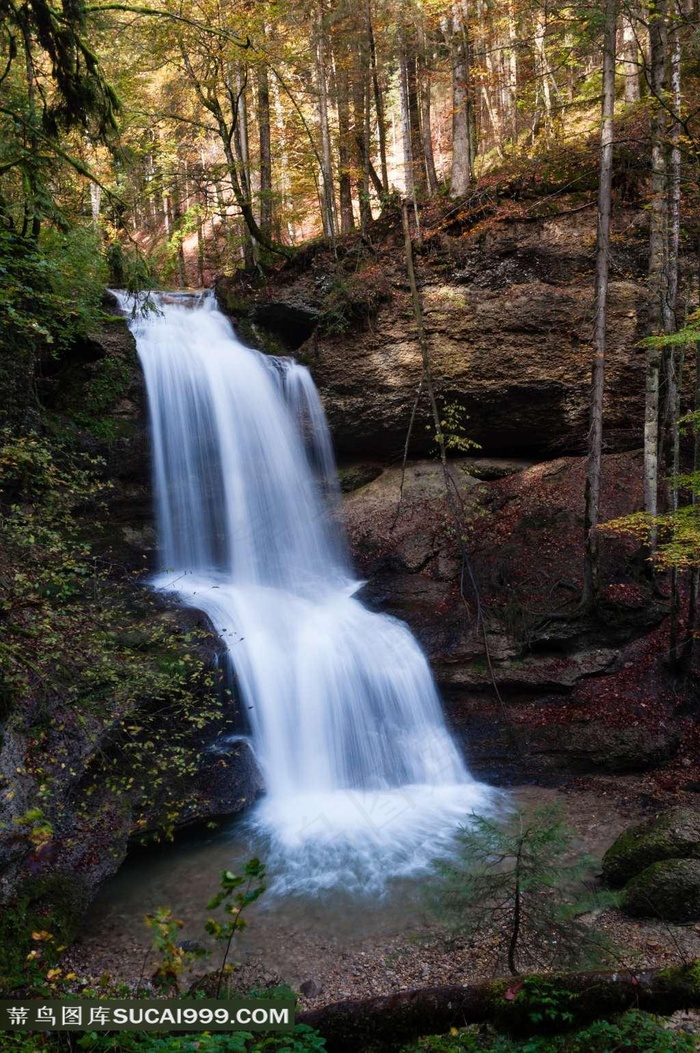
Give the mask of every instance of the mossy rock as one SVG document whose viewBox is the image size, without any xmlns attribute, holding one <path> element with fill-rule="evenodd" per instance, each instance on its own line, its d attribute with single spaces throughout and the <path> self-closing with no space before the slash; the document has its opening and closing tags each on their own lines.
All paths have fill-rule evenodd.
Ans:
<svg viewBox="0 0 700 1053">
<path fill-rule="evenodd" d="M 631 879 L 652 864 L 668 859 L 700 859 L 700 810 L 691 808 L 675 807 L 650 820 L 625 830 L 607 851 L 603 859 L 603 877 L 606 883 L 613 887 L 622 887 Z"/>
<path fill-rule="evenodd" d="M 338 470 L 339 481 L 342 492 L 347 493 L 357 490 L 371 482 L 383 473 L 380 465 L 360 463 L 343 467 Z"/>
<path fill-rule="evenodd" d="M 625 911 L 633 916 L 650 917 L 681 924 L 700 919 L 700 859 L 670 859 L 652 864 L 630 881 L 626 886 L 622 906 Z"/>
</svg>

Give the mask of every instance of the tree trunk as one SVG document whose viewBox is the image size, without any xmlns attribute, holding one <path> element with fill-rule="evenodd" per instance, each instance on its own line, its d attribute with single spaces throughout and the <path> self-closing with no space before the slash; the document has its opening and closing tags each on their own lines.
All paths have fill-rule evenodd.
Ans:
<svg viewBox="0 0 700 1053">
<path fill-rule="evenodd" d="M 503 157 L 502 142 L 503 138 L 502 125 L 502 113 L 499 105 L 501 97 L 499 72 L 498 65 L 500 61 L 500 49 L 494 39 L 495 33 L 491 25 L 490 33 L 485 42 L 483 58 L 488 77 L 482 88 L 484 104 L 491 127 L 493 139 L 493 146 L 499 157 Z M 477 0 L 477 21 L 481 24 L 486 25 L 488 20 L 488 7 Z"/>
<path fill-rule="evenodd" d="M 512 0 L 508 2 L 508 37 L 509 45 L 507 53 L 508 85 L 508 112 L 510 116 L 510 125 L 513 144 L 517 144 L 518 128 L 517 111 L 518 89 L 518 59 L 517 52 L 518 34 Z"/>
<path fill-rule="evenodd" d="M 613 127 L 615 92 L 616 0 L 606 0 L 605 31 L 603 50 L 603 87 L 596 261 L 594 347 L 591 389 L 591 401 L 584 517 L 584 560 L 582 606 L 590 607 L 596 603 L 600 589 L 598 540 L 597 531 L 600 504 L 606 333 L 613 156 Z"/>
<path fill-rule="evenodd" d="M 425 196 L 427 185 L 425 166 L 423 162 L 423 143 L 421 135 L 418 87 L 417 39 L 414 27 L 406 22 L 401 29 L 400 62 L 404 96 L 402 117 L 404 132 L 408 137 L 408 154 L 412 171 L 411 177 L 412 193 L 413 198 Z M 406 145 L 404 145 L 404 159 L 407 160 Z"/>
<path fill-rule="evenodd" d="M 536 61 L 537 79 L 542 100 L 545 135 L 549 136 L 552 131 L 552 96 L 550 80 L 550 71 L 546 47 L 546 34 L 547 30 L 546 11 L 543 7 L 537 14 L 534 37 L 534 46 Z M 536 116 L 533 126 L 533 136 L 537 134 L 539 124 Z"/>
<path fill-rule="evenodd" d="M 316 83 L 318 99 L 318 115 L 322 144 L 321 175 L 323 191 L 323 210 L 324 232 L 327 237 L 334 238 L 336 230 L 332 164 L 331 141 L 328 114 L 328 92 L 326 74 L 326 50 L 325 31 L 321 6 L 319 4 L 317 11 L 315 56 L 316 60 Z"/>
<path fill-rule="evenodd" d="M 271 85 L 279 154 L 280 187 L 281 201 L 281 212 L 286 218 L 285 226 L 287 238 L 292 245 L 295 241 L 295 232 L 294 225 L 287 214 L 291 196 L 290 177 L 289 178 L 290 166 L 286 140 L 285 136 L 286 126 L 285 116 L 280 95 L 278 80 L 273 78 Z"/>
<path fill-rule="evenodd" d="M 669 241 L 667 257 L 667 274 L 668 304 L 664 320 L 666 334 L 677 331 L 678 260 L 680 237 L 681 175 L 680 124 L 679 118 L 681 106 L 681 43 L 679 29 L 680 10 L 674 1 L 670 35 L 671 52 L 670 59 L 670 74 L 671 104 L 674 112 L 671 129 L 671 146 L 669 172 Z M 664 350 L 664 373 L 666 380 L 666 400 L 664 418 L 664 450 L 665 472 L 671 513 L 678 512 L 679 496 L 677 479 L 680 461 L 680 445 L 679 426 L 683 349 L 672 345 Z M 671 574 L 671 593 L 669 659 L 674 667 L 679 660 L 679 623 L 680 609 L 679 576 L 677 569 L 673 568 Z"/>
<path fill-rule="evenodd" d="M 247 108 L 246 92 L 247 82 L 247 71 L 242 74 L 239 67 L 235 75 L 236 90 L 235 95 L 231 92 L 234 134 L 233 138 L 235 151 L 238 164 L 239 179 L 243 197 L 249 205 L 252 200 L 252 190 L 250 174 L 250 165 Z M 255 266 L 257 254 L 257 239 L 248 226 L 248 234 L 247 243 L 244 247 L 244 257 L 246 268 Z"/>
<path fill-rule="evenodd" d="M 257 75 L 257 116 L 259 136 L 260 184 L 260 228 L 267 238 L 272 238 L 272 223 L 273 215 L 270 105 L 270 91 L 268 70 L 265 62 L 261 61 L 258 66 Z"/>
<path fill-rule="evenodd" d="M 649 285 L 652 324 L 656 333 L 664 333 L 668 307 L 668 170 L 666 152 L 666 138 L 667 126 L 666 111 L 660 100 L 665 99 L 667 83 L 668 45 L 667 0 L 657 0 L 654 6 L 654 15 L 649 24 L 650 50 L 650 84 L 653 97 L 651 166 L 652 170 L 652 193 L 650 222 Z M 659 411 L 659 389 L 660 351 L 652 347 L 647 350 L 644 442 L 644 510 L 654 517 L 658 510 Z M 656 548 L 656 535 L 653 529 L 650 540 L 651 551 Z"/>
<path fill-rule="evenodd" d="M 410 107 L 408 83 L 407 58 L 404 39 L 402 34 L 399 55 L 399 82 L 404 178 L 405 195 L 415 203 L 416 197 L 416 190 L 412 146 Z"/>
<path fill-rule="evenodd" d="M 640 98 L 640 82 L 639 51 L 636 36 L 636 29 L 631 10 L 624 10 L 622 16 L 622 60 L 621 65 L 624 78 L 624 96 L 626 104 L 633 104 L 638 102 Z"/>
<path fill-rule="evenodd" d="M 691 672 L 695 639 L 695 632 L 698 613 L 698 603 L 700 592 L 700 567 L 691 567 L 685 636 L 682 644 L 679 662 L 679 667 L 686 676 Z M 696 477 L 700 469 L 700 423 L 698 423 L 700 411 L 700 343 L 695 344 L 695 377 L 694 410 L 696 417 L 694 428 L 693 459 L 693 473 Z M 691 502 L 693 507 L 697 507 L 698 497 L 695 486 L 691 491 Z"/>
<path fill-rule="evenodd" d="M 359 205 L 361 230 L 366 233 L 372 218 L 370 198 L 370 162 L 371 139 L 370 110 L 370 75 L 368 45 L 367 39 L 363 39 L 353 69 L 353 136 L 355 164 L 357 175 L 357 194 Z M 378 195 L 381 200 L 383 189 L 380 182 Z"/>
<path fill-rule="evenodd" d="M 386 139 L 385 111 L 383 94 L 379 78 L 377 63 L 376 43 L 373 26 L 371 0 L 367 0 L 367 25 L 370 54 L 370 60 L 377 127 L 377 133 L 380 156 L 381 181 L 383 186 L 384 194 L 388 194 L 389 188 Z"/>
<path fill-rule="evenodd" d="M 472 167 L 476 144 L 472 142 L 472 132 L 474 115 L 470 81 L 468 28 L 462 0 L 457 0 L 452 6 L 451 44 L 452 68 L 452 108 L 453 150 L 451 180 L 451 197 L 461 197 L 467 193 L 472 179 L 473 171 Z"/>
<path fill-rule="evenodd" d="M 431 195 L 437 194 L 438 188 L 438 180 L 435 167 L 432 134 L 431 95 L 430 73 L 425 30 L 421 20 L 418 30 L 418 52 L 419 56 L 418 73 L 420 108 L 420 123 L 424 162 L 428 188 Z"/>
<path fill-rule="evenodd" d="M 326 1040 L 328 1053 L 353 1053 L 366 1048 L 393 1048 L 427 1034 L 440 1034 L 472 1024 L 490 1023 L 509 1032 L 527 1034 L 537 1030 L 531 1016 L 539 1005 L 536 994 L 528 999 L 522 978 L 508 978 L 467 986 L 441 986 L 399 992 L 391 995 L 335 1003 L 296 1015 L 296 1021 L 317 1029 Z M 573 1018 L 569 1025 L 582 1026 L 596 1019 L 605 1019 L 633 1008 L 661 1014 L 669 1014 L 680 1009 L 700 1006 L 699 960 L 689 965 L 634 973 L 624 971 L 547 974 L 533 979 L 532 990 L 537 991 L 537 981 L 571 993 L 566 1005 Z"/>
<path fill-rule="evenodd" d="M 355 226 L 352 196 L 352 145 L 350 124 L 349 82 L 347 64 L 348 57 L 344 48 L 336 51 L 335 72 L 337 112 L 338 116 L 339 201 L 340 209 L 341 232 L 345 234 L 353 230 Z"/>
</svg>

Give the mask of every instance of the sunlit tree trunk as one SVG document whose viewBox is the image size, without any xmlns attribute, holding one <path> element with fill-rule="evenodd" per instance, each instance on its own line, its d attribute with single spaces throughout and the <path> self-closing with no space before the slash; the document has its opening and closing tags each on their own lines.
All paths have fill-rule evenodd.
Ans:
<svg viewBox="0 0 700 1053">
<path fill-rule="evenodd" d="M 97 224 L 99 220 L 101 209 L 102 193 L 102 189 L 96 182 L 90 182 L 90 192 L 91 212 L 93 223 Z"/>
<path fill-rule="evenodd" d="M 408 141 L 404 146 L 404 161 L 411 166 L 411 194 L 414 198 L 425 194 L 427 187 L 425 167 L 423 160 L 423 144 L 421 136 L 418 84 L 417 42 L 415 29 L 406 19 L 401 28 L 399 58 L 402 87 L 402 130 Z"/>
<path fill-rule="evenodd" d="M 623 10 L 622 19 L 622 45 L 621 66 L 624 79 L 624 96 L 626 104 L 634 104 L 640 100 L 640 79 L 639 50 L 636 35 L 636 28 L 632 10 Z"/>
<path fill-rule="evenodd" d="M 501 99 L 499 66 L 500 62 L 500 51 L 497 47 L 493 26 L 489 24 L 488 8 L 481 0 L 477 0 L 477 20 L 487 32 L 483 55 L 483 62 L 488 75 L 486 82 L 482 86 L 482 92 L 484 107 L 487 113 L 493 136 L 493 146 L 499 156 L 503 156 L 502 145 L 503 134 L 502 129 L 502 115 L 500 105 Z"/>
<path fill-rule="evenodd" d="M 283 221 L 286 238 L 290 244 L 294 244 L 295 238 L 295 227 L 288 214 L 291 201 L 290 165 L 286 137 L 286 120 L 277 78 L 273 77 L 270 83 L 272 104 L 278 154 L 279 188 L 280 208 L 277 214 L 280 233 Z M 273 219 L 276 214 L 273 209 Z"/>
<path fill-rule="evenodd" d="M 508 108 L 510 132 L 514 144 L 517 142 L 518 128 L 517 102 L 518 98 L 518 57 L 517 52 L 518 34 L 513 2 L 509 0 L 508 5 L 508 49 L 505 55 L 507 61 L 508 81 Z"/>
<path fill-rule="evenodd" d="M 399 59 L 399 78 L 400 100 L 404 178 L 405 195 L 415 201 L 416 191 L 412 144 L 409 92 L 407 69 L 407 60 L 405 52 L 405 43 L 402 38 Z"/>
<path fill-rule="evenodd" d="M 473 174 L 473 161 L 476 145 L 473 140 L 474 114 L 470 78 L 468 25 L 466 19 L 466 7 L 463 0 L 456 0 L 452 7 L 451 46 L 452 72 L 452 107 L 453 151 L 451 177 L 451 193 L 453 197 L 464 196 L 469 188 Z"/>
<path fill-rule="evenodd" d="M 371 0 L 367 0 L 366 14 L 368 39 L 370 51 L 370 60 L 375 109 L 380 160 L 381 179 L 384 195 L 389 193 L 389 185 L 386 140 L 386 130 L 384 98 L 378 70 L 376 43 L 373 24 Z"/>
<path fill-rule="evenodd" d="M 547 136 L 551 135 L 553 130 L 553 97 L 558 91 L 550 63 L 547 48 L 547 35 L 548 27 L 546 6 L 542 6 L 538 10 L 535 23 L 534 46 L 536 65 L 537 82 L 542 104 L 542 109 L 541 113 L 536 112 L 533 124 L 533 137 L 538 133 L 541 121 L 543 120 L 545 132 Z"/>
</svg>

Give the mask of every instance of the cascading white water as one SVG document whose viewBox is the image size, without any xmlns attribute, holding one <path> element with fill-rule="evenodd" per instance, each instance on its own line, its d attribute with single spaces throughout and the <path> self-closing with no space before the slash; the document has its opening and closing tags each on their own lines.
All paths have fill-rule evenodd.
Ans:
<svg viewBox="0 0 700 1053">
<path fill-rule="evenodd" d="M 267 794 L 256 808 L 253 822 L 267 837 L 267 864 L 277 872 L 278 888 L 380 887 L 387 878 L 414 873 L 426 865 L 471 810 L 489 807 L 490 790 L 472 780 L 445 726 L 436 690 L 425 657 L 406 626 L 396 619 L 367 610 L 354 595 L 361 583 L 353 577 L 339 520 L 336 475 L 331 443 L 321 404 L 308 371 L 291 359 L 267 357 L 242 345 L 208 293 L 196 301 L 157 296 L 158 313 L 136 314 L 130 319 L 146 380 L 152 427 L 155 489 L 162 556 L 158 587 L 174 591 L 182 601 L 205 612 L 225 642 L 252 731 L 252 743 L 264 775 Z"/>
</svg>

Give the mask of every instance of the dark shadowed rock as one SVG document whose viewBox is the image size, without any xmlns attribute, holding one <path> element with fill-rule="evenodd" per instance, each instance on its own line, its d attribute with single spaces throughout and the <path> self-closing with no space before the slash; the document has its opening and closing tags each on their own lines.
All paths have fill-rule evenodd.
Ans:
<svg viewBox="0 0 700 1053">
<path fill-rule="evenodd" d="M 595 772 L 622 773 L 642 771 L 658 766 L 673 756 L 677 750 L 680 740 L 680 731 L 671 725 L 664 729 L 643 727 L 609 727 L 596 721 L 578 722 L 572 713 L 572 720 L 559 724 L 527 729 L 526 736 L 530 750 L 535 754 L 545 754 L 548 765 L 575 772 Z"/>
</svg>

